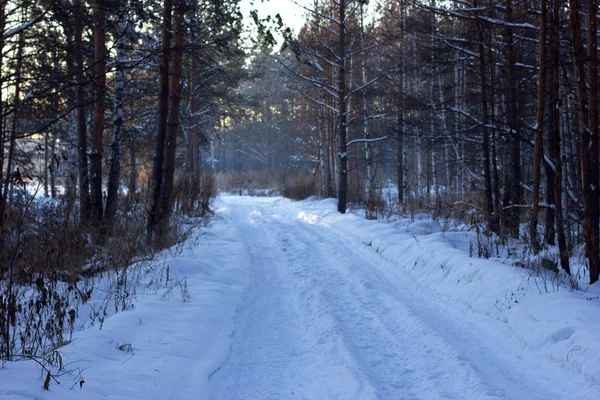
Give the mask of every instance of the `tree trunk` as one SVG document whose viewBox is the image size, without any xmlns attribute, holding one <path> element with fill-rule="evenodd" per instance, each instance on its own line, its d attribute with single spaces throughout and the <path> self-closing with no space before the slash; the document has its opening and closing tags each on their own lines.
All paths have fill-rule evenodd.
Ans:
<svg viewBox="0 0 600 400">
<path fill-rule="evenodd" d="M 82 0 L 75 0 L 74 33 L 74 54 L 76 74 L 76 103 L 77 107 L 76 126 L 78 142 L 78 166 L 80 223 L 87 221 L 90 217 L 90 202 L 87 145 L 87 136 L 85 102 L 85 82 L 83 56 L 84 56 L 83 45 L 83 11 Z"/>
<path fill-rule="evenodd" d="M 432 187 L 437 195 L 437 183 L 436 146 L 436 140 L 435 121 L 437 113 L 436 114 L 435 93 L 435 77 L 438 71 L 435 62 L 434 54 L 436 50 L 436 27 L 435 14 L 431 12 L 430 19 L 430 47 L 430 76 L 429 99 L 430 105 L 429 128 L 429 138 L 427 141 L 430 152 L 430 156 L 428 153 L 427 161 L 428 165 L 427 172 L 427 203 L 431 205 L 431 191 Z M 435 0 L 430 0 L 430 6 L 435 9 L 436 6 Z"/>
<path fill-rule="evenodd" d="M 586 249 L 586 257 L 588 258 L 590 274 L 590 283 L 597 281 L 600 264 L 600 258 L 598 253 L 598 162 L 597 119 L 597 100 L 589 98 L 595 90 L 596 77 L 591 75 L 598 75 L 593 63 L 598 61 L 594 56 L 596 43 L 595 0 L 590 0 L 589 14 L 590 24 L 588 28 L 590 35 L 588 39 L 589 71 L 589 81 L 586 80 L 584 48 L 581 37 L 582 25 L 579 18 L 579 7 L 578 0 L 570 0 L 570 26 L 575 74 L 578 112 L 578 125 L 580 140 L 580 150 L 581 180 L 583 196 L 584 218 L 584 230 Z M 590 126 L 594 119 L 591 113 L 596 114 L 595 126 Z M 589 92 L 585 88 L 589 82 Z M 596 110 L 592 109 L 592 104 L 596 105 Z"/>
<path fill-rule="evenodd" d="M 405 199 L 404 160 L 404 140 L 403 107 L 401 100 L 398 107 L 397 116 L 397 131 L 398 129 L 397 138 L 397 146 L 396 163 L 397 175 L 398 197 L 398 203 L 401 207 L 404 203 Z"/>
<path fill-rule="evenodd" d="M 373 161 L 373 145 L 370 141 L 371 137 L 371 131 L 369 125 L 369 118 L 368 99 L 365 91 L 363 91 L 362 107 L 364 121 L 363 122 L 363 136 L 365 140 L 365 155 L 367 178 L 366 186 L 367 196 L 366 219 L 372 219 L 376 218 L 375 189 L 375 169 Z M 361 71 L 362 85 L 366 86 L 368 81 L 367 72 L 367 64 L 365 44 L 364 19 L 364 4 L 361 4 Z"/>
<path fill-rule="evenodd" d="M 447 114 L 442 111 L 441 117 L 443 137 L 444 156 L 445 162 L 444 161 L 445 169 L 445 182 L 446 191 L 449 192 L 452 186 L 452 168 L 450 168 L 451 164 L 450 150 L 451 142 L 449 139 L 449 128 L 447 118 Z M 438 99 L 440 105 L 440 109 L 444 109 L 446 102 L 444 96 L 443 82 L 442 77 L 442 73 L 438 73 Z M 436 191 L 439 192 L 439 187 Z"/>
<path fill-rule="evenodd" d="M 589 228 L 589 232 L 585 237 L 589 236 L 590 282 L 592 284 L 598 281 L 600 273 L 599 237 L 600 209 L 600 184 L 598 124 L 599 120 L 598 111 L 598 30 L 597 13 L 598 4 L 597 0 L 588 0 L 588 54 L 589 66 L 588 71 L 589 75 L 588 96 L 589 114 L 588 112 L 589 144 L 587 147 L 589 163 L 589 187 L 584 190 L 589 190 L 589 212 L 586 216 L 586 224 Z M 589 215 L 589 223 L 587 220 Z"/>
<path fill-rule="evenodd" d="M 431 169 L 432 153 L 431 149 L 432 145 L 430 139 L 426 138 L 423 142 L 426 149 L 425 150 L 424 163 L 425 161 L 425 199 L 427 205 L 431 204 L 431 198 L 432 176 Z M 429 129 L 429 133 L 431 136 L 433 127 L 432 128 L 431 123 Z M 433 115 L 429 115 L 430 121 L 433 119 Z"/>
<path fill-rule="evenodd" d="M 199 138 L 199 130 L 197 126 L 197 118 L 194 116 L 193 120 L 193 127 L 195 127 L 191 130 L 192 164 L 192 168 L 191 170 L 194 181 L 198 183 L 202 169 L 201 151 L 200 147 Z M 192 99 L 191 110 L 194 115 L 198 112 L 200 108 L 200 101 L 197 93 L 194 93 Z"/>
<path fill-rule="evenodd" d="M 404 101 L 404 77 L 406 62 L 404 51 L 405 39 L 405 25 L 404 2 L 401 0 L 399 13 L 401 21 L 400 22 L 401 25 L 399 41 L 399 74 L 397 106 L 397 149 L 396 160 L 398 195 L 398 205 L 403 206 L 405 202 L 405 190 L 406 186 L 405 175 L 405 160 L 404 156 L 405 138 L 405 121 L 404 110 L 405 106 Z"/>
<path fill-rule="evenodd" d="M 549 132 L 549 155 L 555 167 L 553 174 L 554 181 L 553 188 L 555 192 L 554 199 L 555 208 L 554 213 L 556 225 L 556 233 L 559 250 L 559 258 L 563 269 L 570 275 L 569 251 L 567 247 L 564 229 L 563 214 L 562 188 L 563 184 L 562 171 L 560 125 L 560 96 L 559 92 L 560 82 L 560 22 L 561 0 L 553 0 L 553 25 L 551 43 L 551 66 L 552 70 L 551 79 L 551 102 Z M 548 231 L 546 237 L 546 241 L 549 245 L 554 243 L 548 242 Z M 549 223 L 547 221 L 547 232 Z M 550 181 L 550 174 L 548 178 Z"/>
<path fill-rule="evenodd" d="M 489 121 L 488 99 L 487 86 L 487 72 L 485 51 L 484 44 L 484 30 L 482 24 L 478 21 L 479 42 L 480 42 L 478 51 L 479 71 L 481 86 L 481 105 L 482 121 L 483 125 L 482 130 L 483 170 L 484 176 L 484 215 L 488 230 L 492 232 L 497 231 L 494 216 L 494 207 L 492 193 L 492 185 L 490 165 Z M 473 6 L 478 6 L 476 1 Z"/>
<path fill-rule="evenodd" d="M 547 163 L 544 163 L 546 174 L 547 183 L 546 186 L 546 202 L 548 206 L 545 211 L 545 230 L 544 241 L 549 245 L 554 245 L 556 233 L 555 222 L 557 209 L 556 206 L 556 199 L 555 197 L 556 191 L 555 187 L 556 175 L 555 169 L 557 164 L 553 162 L 554 168 Z M 556 146 L 555 139 L 556 135 L 553 135 L 549 130 L 548 135 L 548 148 L 547 155 L 553 160 L 561 158 L 555 155 L 555 150 L 550 149 L 556 149 L 561 150 Z"/>
<path fill-rule="evenodd" d="M 560 252 L 560 241 L 565 242 L 562 215 L 562 165 L 560 143 L 560 104 L 559 94 L 560 78 L 560 14 L 561 4 L 560 0 L 553 0 L 553 20 L 550 35 L 550 57 L 548 61 L 550 66 L 550 71 L 548 75 L 550 86 L 549 116 L 548 133 L 548 156 L 552 161 L 554 168 L 547 163 L 544 164 L 547 178 L 546 197 L 549 206 L 546 210 L 545 227 L 545 242 L 551 246 L 555 244 L 555 236 L 562 235 L 562 239 L 558 238 Z M 561 256 L 561 263 L 566 272 L 569 268 L 568 255 L 564 264 Z M 559 235 L 558 229 L 562 230 Z"/>
<path fill-rule="evenodd" d="M 3 112 L 4 112 L 2 96 L 2 90 L 0 90 L 0 250 L 4 255 L 4 240 L 5 202 L 1 192 L 3 179 L 4 159 L 4 122 Z M 4 80 L 2 75 L 3 69 L 4 39 L 5 17 L 5 3 L 3 2 L 0 6 L 0 88 L 4 86 Z M 7 315 L 7 319 L 0 322 L 3 326 L 4 335 L 2 339 L 6 344 L 5 351 L 3 356 L 5 360 L 10 360 L 11 356 L 11 350 L 9 345 L 10 341 L 10 321 Z M 6 310 L 10 301 L 9 297 L 6 299 L 2 298 L 0 305 Z M 3 264 L 5 261 L 4 257 L 2 257 Z"/>
<path fill-rule="evenodd" d="M 44 197 L 49 197 L 49 175 L 48 171 L 49 165 L 49 138 L 50 132 L 46 132 L 44 135 L 44 162 L 42 174 L 43 178 L 43 187 Z"/>
<path fill-rule="evenodd" d="M 423 150 L 423 145 L 421 136 L 420 131 L 418 127 L 414 128 L 415 137 L 415 146 L 417 147 L 416 152 L 417 152 L 416 156 L 417 160 L 416 161 L 417 165 L 416 172 L 416 197 L 420 207 L 423 193 L 422 174 L 423 176 L 423 164 L 422 160 L 423 158 L 422 154 Z"/>
<path fill-rule="evenodd" d="M 520 141 L 518 137 L 517 84 L 516 70 L 515 66 L 516 62 L 516 56 L 513 31 L 511 24 L 513 22 L 513 0 L 507 0 L 506 5 L 506 19 L 507 23 L 505 29 L 507 45 L 507 55 L 508 95 L 508 124 L 510 131 L 511 154 L 510 161 L 510 182 L 508 187 L 506 188 L 509 192 L 507 216 L 507 226 L 512 237 L 519 238 L 521 191 L 521 150 Z"/>
<path fill-rule="evenodd" d="M 186 203 L 186 208 L 191 211 L 194 208 L 200 183 L 200 159 L 199 136 L 197 126 L 197 115 L 200 106 L 197 91 L 195 79 L 196 73 L 196 60 L 193 55 L 190 60 L 190 71 L 188 80 L 189 102 L 189 113 L 186 148 L 186 163 L 185 170 L 186 188 L 183 189 L 187 194 L 188 199 L 182 198 Z"/>
<path fill-rule="evenodd" d="M 494 214 L 493 219 L 496 232 L 500 232 L 500 225 L 502 217 L 502 212 L 500 188 L 500 180 L 497 162 L 497 134 L 495 129 L 491 129 L 491 158 L 490 163 L 492 183 L 493 204 Z M 494 55 L 495 53 L 492 42 L 494 40 L 492 28 L 490 26 L 488 37 L 488 53 L 490 80 L 490 87 L 496 87 L 496 64 L 494 61 Z M 496 121 L 496 103 L 494 93 L 493 92 L 489 97 L 490 102 L 489 107 L 490 121 Z"/>
<path fill-rule="evenodd" d="M 157 130 L 155 141 L 154 157 L 150 185 L 150 189 L 152 197 L 152 209 L 149 214 L 148 223 L 149 230 L 152 230 L 159 221 L 159 215 L 161 207 L 160 200 L 163 178 L 163 170 L 165 154 L 165 141 L 166 135 L 169 104 L 169 71 L 170 55 L 172 0 L 164 0 L 163 11 L 162 41 L 161 48 L 162 52 L 160 70 L 160 88 Z"/>
<path fill-rule="evenodd" d="M 337 195 L 338 199 L 338 212 L 342 213 L 346 213 L 347 181 L 347 108 L 346 67 L 346 61 L 347 57 L 346 50 L 346 0 L 340 0 L 339 5 L 339 50 L 339 64 L 340 62 L 338 77 L 338 93 L 339 121 L 340 119 L 339 130 L 338 156 L 339 162 L 339 178 Z"/>
<path fill-rule="evenodd" d="M 186 10 L 186 0 L 176 0 L 175 7 L 175 17 L 173 29 L 175 32 L 175 38 L 173 56 L 173 66 L 169 86 L 170 104 L 165 146 L 166 146 L 164 167 L 163 186 L 161 192 L 161 222 L 165 222 L 169 215 L 172 207 L 172 195 L 174 183 L 174 178 L 176 151 L 176 143 L 179 124 L 179 115 L 181 100 L 181 81 L 183 54 L 184 38 L 184 18 Z"/>
<path fill-rule="evenodd" d="M 126 56 L 125 49 L 127 22 L 127 3 L 120 4 L 119 19 L 117 23 L 116 56 L 115 88 L 114 101 L 113 141 L 111 145 L 112 150 L 108 183 L 105 216 L 109 224 L 112 225 L 118 206 L 118 196 L 120 183 L 122 142 L 123 134 L 123 121 L 124 115 L 123 104 L 123 100 L 125 80 L 124 65 L 123 63 Z"/>
<path fill-rule="evenodd" d="M 454 129 L 458 136 L 458 142 L 453 145 L 457 161 L 457 169 L 456 190 L 457 194 L 462 195 L 464 187 L 464 169 L 465 171 L 464 159 L 462 156 L 462 132 L 461 115 L 455 112 L 454 121 Z M 462 67 L 460 59 L 461 55 L 457 51 L 454 67 L 454 105 L 457 110 L 462 109 L 462 87 L 463 83 L 462 74 Z M 453 25 L 453 32 L 456 37 L 458 34 L 457 30 L 458 22 L 455 18 Z"/>
<path fill-rule="evenodd" d="M 329 120 L 329 143 L 328 150 L 329 154 L 328 161 L 330 166 L 328 179 L 329 183 L 329 190 L 330 192 L 328 197 L 335 197 L 338 185 L 339 179 L 339 172 L 338 174 L 339 167 L 335 153 L 335 139 L 337 135 L 335 116 L 333 111 L 328 112 Z"/>
<path fill-rule="evenodd" d="M 325 128 L 324 119 L 324 111 L 322 106 L 318 105 L 317 108 L 318 115 L 319 137 L 319 159 L 320 189 L 320 197 L 323 198 L 328 195 L 328 165 L 326 165 L 327 131 Z M 323 101 L 322 90 L 318 89 L 318 95 L 319 100 Z"/>
<path fill-rule="evenodd" d="M 532 185 L 532 207 L 529 222 L 529 230 L 531 246 L 534 254 L 538 254 L 540 247 L 537 236 L 537 231 L 539 204 L 539 195 L 541 175 L 541 164 L 543 152 L 544 120 L 545 98 L 546 70 L 546 64 L 547 60 L 546 53 L 547 6 L 547 0 L 541 0 L 541 8 L 539 38 L 539 71 L 538 82 L 536 126 L 534 150 L 533 180 Z"/>
<path fill-rule="evenodd" d="M 90 171 L 91 203 L 92 207 L 91 214 L 93 220 L 97 222 L 101 221 L 103 217 L 102 174 L 103 132 L 104 132 L 106 99 L 106 77 L 105 58 L 107 53 L 106 46 L 106 33 L 105 29 L 106 17 L 105 0 L 96 0 L 93 4 L 94 62 L 94 109 L 92 139 L 92 147 L 90 157 Z"/>
<path fill-rule="evenodd" d="M 546 73 L 548 77 L 550 85 L 549 97 L 550 96 L 548 115 L 549 119 L 548 128 L 548 149 L 547 153 L 553 165 L 548 163 L 544 163 L 546 174 L 546 202 L 549 206 L 546 209 L 546 231 L 544 237 L 546 243 L 553 246 L 558 227 L 557 215 L 561 213 L 560 200 L 556 201 L 556 194 L 561 192 L 561 188 L 556 188 L 557 176 L 558 170 L 562 168 L 560 156 L 560 101 L 558 94 L 560 79 L 559 70 L 560 66 L 559 49 L 555 49 L 555 40 L 559 40 L 560 19 L 553 23 L 550 33 L 550 57 L 547 61 L 550 66 L 550 72 Z"/>
<path fill-rule="evenodd" d="M 131 138 L 129 142 L 130 171 L 128 187 L 128 197 L 134 196 L 137 191 L 137 178 L 138 180 L 137 163 L 136 148 L 135 144 Z"/>
<path fill-rule="evenodd" d="M 4 130 L 4 118 L 3 95 L 3 91 L 0 89 L 0 237 L 1 239 L 4 217 L 4 209 L 5 209 L 1 191 L 2 187 L 2 183 L 4 180 L 4 145 L 5 141 Z M 4 57 L 4 39 L 5 17 L 5 4 L 4 2 L 0 4 L 0 87 L 4 87 L 4 78 L 2 74 Z"/>
<path fill-rule="evenodd" d="M 17 61 L 15 75 L 15 83 L 13 105 L 10 134 L 10 138 L 7 161 L 6 174 L 4 185 L 4 191 L 2 195 L 2 201 L 7 204 L 10 187 L 12 186 L 11 179 L 16 148 L 17 126 L 20 104 L 20 93 L 22 72 L 24 40 L 23 37 L 23 31 L 21 31 L 19 35 L 19 39 L 17 53 Z"/>
<path fill-rule="evenodd" d="M 50 194 L 52 199 L 56 199 L 56 176 L 58 172 L 58 166 L 54 165 L 51 170 L 50 177 Z M 50 163 L 53 163 L 56 158 L 56 151 L 57 135 L 53 134 L 51 144 L 51 150 Z"/>
</svg>

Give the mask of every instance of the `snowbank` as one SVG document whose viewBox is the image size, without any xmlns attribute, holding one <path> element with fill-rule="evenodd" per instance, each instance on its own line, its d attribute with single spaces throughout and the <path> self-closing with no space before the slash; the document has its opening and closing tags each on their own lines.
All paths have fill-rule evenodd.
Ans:
<svg viewBox="0 0 600 400">
<path fill-rule="evenodd" d="M 51 382 L 49 391 L 43 390 L 39 367 L 31 360 L 8 363 L 6 369 L 0 369 L 0 399 L 7 400 L 38 399 L 191 399 L 207 399 L 208 378 L 223 365 L 228 355 L 233 333 L 236 312 L 243 302 L 244 293 L 249 284 L 248 260 L 237 231 L 228 222 L 228 209 L 218 211 L 223 219 L 216 221 L 213 227 L 200 233 L 201 237 L 190 240 L 191 249 L 183 251 L 183 257 L 165 259 L 170 278 L 158 288 L 146 289 L 157 276 L 148 273 L 139 289 L 134 309 L 113 315 L 105 319 L 101 329 L 97 326 L 75 333 L 73 341 L 60 349 L 65 367 L 72 373 L 57 377 L 61 384 Z M 166 266 L 160 279 L 166 281 Z M 80 388 L 79 371 L 84 382 Z"/>
<path fill-rule="evenodd" d="M 341 215 L 335 211 L 335 201 L 329 199 L 317 202 L 305 202 L 297 217 L 311 224 L 324 226 L 334 230 L 338 235 L 371 247 L 385 259 L 399 268 L 394 273 L 407 275 L 421 291 L 433 301 L 446 302 L 449 309 L 456 308 L 455 304 L 506 324 L 507 332 L 514 334 L 523 345 L 554 362 L 566 365 L 592 383 L 600 384 L 600 342 L 596 339 L 600 328 L 600 298 L 595 287 L 590 287 L 588 292 L 572 291 L 549 281 L 548 277 L 536 274 L 529 270 L 504 264 L 497 260 L 469 257 L 469 245 L 474 239 L 470 233 L 458 232 L 442 232 L 440 225 L 432 221 L 418 221 L 411 223 L 406 219 L 392 224 L 376 221 L 369 221 L 352 214 Z"/>
</svg>

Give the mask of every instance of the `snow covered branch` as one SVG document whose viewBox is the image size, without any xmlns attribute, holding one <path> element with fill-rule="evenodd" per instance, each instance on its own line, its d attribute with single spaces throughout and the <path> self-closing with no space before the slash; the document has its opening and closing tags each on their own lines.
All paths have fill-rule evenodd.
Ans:
<svg viewBox="0 0 600 400">
<path fill-rule="evenodd" d="M 346 143 L 346 146 L 349 146 L 353 144 L 360 143 L 370 143 L 377 142 L 385 140 L 386 140 L 389 138 L 386 136 L 383 137 L 371 139 L 361 138 L 363 139 L 355 139 L 350 141 Z"/>
</svg>

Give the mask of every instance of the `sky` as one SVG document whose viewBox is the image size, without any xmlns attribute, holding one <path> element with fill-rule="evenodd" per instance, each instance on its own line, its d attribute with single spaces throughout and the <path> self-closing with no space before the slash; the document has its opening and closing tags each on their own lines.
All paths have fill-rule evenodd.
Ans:
<svg viewBox="0 0 600 400">
<path fill-rule="evenodd" d="M 252 9 L 256 9 L 260 18 L 264 18 L 269 15 L 274 16 L 279 13 L 283 20 L 284 24 L 291 27 L 296 32 L 298 32 L 303 24 L 304 20 L 303 16 L 304 10 L 300 7 L 289 0 L 241 0 L 241 9 L 245 19 L 245 23 L 248 27 L 252 27 L 254 24 L 249 16 Z M 298 4 L 308 5 L 312 2 L 309 0 L 296 0 Z"/>
<path fill-rule="evenodd" d="M 285 25 L 291 27 L 297 34 L 304 23 L 304 17 L 307 12 L 301 6 L 309 7 L 313 4 L 313 0 L 241 0 L 241 8 L 244 18 L 245 25 L 249 28 L 253 27 L 254 23 L 250 17 L 250 11 L 256 9 L 260 18 L 264 18 L 269 15 L 274 16 L 279 13 Z M 372 13 L 368 12 L 374 9 L 372 1 L 366 14 L 368 19 L 373 17 Z M 281 45 L 281 39 L 276 37 Z"/>
</svg>

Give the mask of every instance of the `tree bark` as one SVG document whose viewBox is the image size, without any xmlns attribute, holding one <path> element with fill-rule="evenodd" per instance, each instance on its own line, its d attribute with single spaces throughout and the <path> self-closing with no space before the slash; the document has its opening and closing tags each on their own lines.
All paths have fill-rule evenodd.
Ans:
<svg viewBox="0 0 600 400">
<path fill-rule="evenodd" d="M 551 103 L 549 133 L 549 155 L 555 167 L 553 173 L 554 183 L 553 188 L 555 193 L 554 198 L 555 209 L 554 212 L 556 227 L 556 233 L 559 250 L 559 257 L 562 268 L 570 275 L 569 251 L 567 247 L 564 229 L 562 192 L 563 180 L 561 152 L 560 115 L 560 97 L 559 93 L 560 83 L 560 22 L 561 0 L 553 0 L 553 24 L 551 42 L 551 66 L 552 70 L 551 79 Z M 548 242 L 548 231 L 546 237 L 547 243 L 552 244 Z"/>
<path fill-rule="evenodd" d="M 90 202 L 87 145 L 87 136 L 85 102 L 85 82 L 83 58 L 83 11 L 82 0 L 75 0 L 74 33 L 74 53 L 76 76 L 76 104 L 77 108 L 76 121 L 76 127 L 78 142 L 78 169 L 80 222 L 82 223 L 88 220 L 90 216 Z"/>
<path fill-rule="evenodd" d="M 589 188 L 584 189 L 589 191 L 589 212 L 586 219 L 586 224 L 590 232 L 585 236 L 589 237 L 590 285 L 598 281 L 600 272 L 599 238 L 600 208 L 600 184 L 598 124 L 599 120 L 598 111 L 598 30 L 597 13 L 598 4 L 597 0 L 588 0 L 588 67 L 589 78 L 588 93 L 589 111 L 588 115 L 589 139 L 589 145 L 587 149 L 589 162 Z"/>
<path fill-rule="evenodd" d="M 485 41 L 483 32 L 484 32 L 483 26 L 478 20 L 479 46 L 478 50 L 480 83 L 481 83 L 481 97 L 482 129 L 482 142 L 483 162 L 484 184 L 484 214 L 488 230 L 492 232 L 497 231 L 494 216 L 494 208 L 492 192 L 492 184 L 490 164 L 490 155 L 489 124 L 487 70 L 487 63 L 484 45 Z M 475 0 L 474 7 L 479 6 Z"/>
<path fill-rule="evenodd" d="M 2 195 L 4 203 L 8 203 L 9 192 L 12 185 L 11 181 L 11 177 L 13 170 L 13 165 L 15 156 L 17 132 L 17 125 L 19 114 L 20 102 L 20 98 L 23 58 L 23 49 L 24 45 L 23 32 L 22 30 L 19 35 L 17 54 L 17 61 L 15 75 L 15 83 L 12 115 L 10 131 L 10 138 L 7 161 L 6 173 L 4 185 L 4 191 Z"/>
<path fill-rule="evenodd" d="M 544 241 L 549 245 L 555 245 L 555 236 L 562 235 L 564 245 L 564 230 L 562 218 L 562 165 L 560 143 L 560 100 L 559 96 L 560 76 L 560 12 L 561 8 L 560 0 L 553 0 L 552 22 L 550 34 L 550 57 L 548 61 L 550 66 L 550 71 L 548 75 L 550 87 L 549 93 L 550 97 L 548 114 L 549 118 L 548 131 L 548 156 L 552 161 L 554 168 L 547 163 L 544 164 L 547 178 L 546 193 L 546 200 L 549 206 L 546 210 Z M 569 270 L 568 256 L 564 267 L 565 270 Z M 557 238 L 559 242 L 559 252 L 561 239 Z M 561 174 L 560 178 L 556 174 Z"/>
<path fill-rule="evenodd" d="M 106 99 L 106 73 L 105 60 L 107 52 L 106 47 L 106 33 L 105 29 L 106 17 L 105 0 L 96 0 L 92 3 L 93 11 L 94 55 L 94 109 L 92 139 L 92 147 L 90 157 L 90 175 L 91 197 L 91 216 L 94 221 L 100 222 L 103 218 L 102 175 L 103 133 L 104 132 Z"/>
<path fill-rule="evenodd" d="M 172 204 L 172 195 L 174 183 L 174 178 L 176 151 L 176 143 L 179 124 L 179 115 L 181 100 L 181 81 L 183 54 L 184 38 L 184 18 L 186 10 L 186 0 L 176 0 L 175 5 L 175 17 L 173 29 L 175 32 L 175 37 L 173 55 L 173 64 L 169 86 L 170 104 L 165 146 L 165 156 L 163 182 L 163 186 L 161 192 L 161 222 L 164 222 L 171 212 Z"/>
<path fill-rule="evenodd" d="M 326 162 L 327 156 L 327 130 L 325 126 L 323 106 L 317 105 L 319 133 L 319 164 L 320 186 L 320 197 L 325 198 L 328 194 L 328 188 L 329 180 L 328 175 L 329 167 Z M 318 96 L 319 100 L 323 101 L 322 89 L 318 88 Z"/>
<path fill-rule="evenodd" d="M 14 167 L 14 161 L 16 148 L 17 128 L 19 113 L 21 89 L 22 68 L 23 60 L 23 46 L 24 48 L 23 32 L 20 32 L 19 37 L 17 53 L 16 57 L 17 61 L 15 73 L 15 83 L 12 114 L 10 130 L 10 137 L 8 153 L 6 173 L 3 197 L 5 202 L 8 202 L 8 196 L 11 185 L 11 177 Z"/>
<path fill-rule="evenodd" d="M 347 108 L 346 67 L 346 61 L 347 57 L 346 52 L 346 0 L 340 0 L 339 5 L 339 39 L 338 43 L 340 64 L 338 74 L 338 108 L 340 124 L 339 129 L 338 157 L 339 163 L 339 178 L 337 194 L 338 200 L 337 212 L 346 213 L 347 191 L 347 162 L 348 158 L 347 151 Z"/>
<path fill-rule="evenodd" d="M 589 262 L 590 278 L 590 284 L 598 281 L 598 271 L 600 267 L 600 258 L 598 254 L 598 152 L 597 128 L 597 99 L 590 98 L 596 89 L 597 79 L 597 69 L 594 65 L 597 61 L 596 44 L 596 19 L 595 0 L 590 0 L 588 13 L 589 21 L 588 30 L 591 34 L 588 38 L 589 74 L 589 82 L 586 78 L 585 63 L 585 54 L 581 36 L 582 26 L 580 21 L 578 0 L 570 0 L 570 28 L 572 41 L 573 63 L 575 69 L 578 116 L 578 125 L 580 140 L 580 154 L 581 180 L 583 196 L 584 220 L 583 224 L 586 248 L 586 256 Z M 591 113 L 595 113 L 595 126 L 590 126 L 594 119 Z M 586 84 L 589 84 L 589 93 L 586 89 Z M 596 109 L 592 110 L 592 104 L 596 105 Z"/>
<path fill-rule="evenodd" d="M 50 175 L 50 195 L 52 199 L 56 199 L 56 178 L 58 171 L 58 165 L 53 165 Z M 50 163 L 52 164 L 56 158 L 56 151 L 57 135 L 53 134 L 51 144 L 51 150 Z"/>
<path fill-rule="evenodd" d="M 545 103 L 546 65 L 547 60 L 546 53 L 547 11 L 547 0 L 541 0 L 541 8 L 539 38 L 539 69 L 538 84 L 536 126 L 534 150 L 533 180 L 532 185 L 532 208 L 530 213 L 529 226 L 530 241 L 532 248 L 534 254 L 538 254 L 540 249 L 540 244 L 537 237 L 537 230 L 540 194 L 539 196 L 541 173 L 541 164 L 543 152 L 544 120 Z"/>
<path fill-rule="evenodd" d="M 375 189 L 375 174 L 376 170 L 373 159 L 373 145 L 370 141 L 371 137 L 371 131 L 369 125 L 369 117 L 368 98 L 365 91 L 363 91 L 362 101 L 363 115 L 363 136 L 365 140 L 365 155 L 367 179 L 367 200 L 366 215 L 367 219 L 372 219 L 376 218 Z M 367 59 L 365 43 L 364 12 L 365 5 L 361 4 L 361 63 L 361 71 L 362 85 L 367 85 Z"/>
<path fill-rule="evenodd" d="M 446 192 L 450 191 L 453 185 L 453 177 L 452 173 L 450 152 L 451 142 L 448 135 L 449 129 L 447 117 L 447 113 L 443 112 L 442 113 L 441 117 L 443 137 L 444 158 L 445 172 L 445 184 Z M 438 73 L 438 100 L 441 108 L 444 108 L 446 103 L 443 85 L 442 73 Z M 438 196 L 439 194 L 439 188 L 436 189 Z M 438 198 L 438 202 L 442 199 Z"/>
<path fill-rule="evenodd" d="M 163 178 L 163 171 L 165 152 L 164 148 L 167 128 L 167 124 L 169 103 L 169 75 L 171 30 L 172 0 L 164 0 L 163 11 L 162 41 L 161 48 L 162 52 L 160 70 L 160 83 L 159 106 L 153 165 L 150 184 L 152 200 L 152 209 L 149 214 L 148 223 L 149 230 L 154 229 L 159 220 L 159 215 L 161 207 L 160 200 Z"/>
<path fill-rule="evenodd" d="M 125 80 L 124 65 L 123 63 L 126 56 L 125 49 L 127 22 L 127 2 L 120 4 L 119 17 L 117 24 L 116 53 L 115 89 L 114 98 L 114 102 L 113 141 L 111 145 L 112 151 L 110 165 L 105 214 L 107 222 L 112 225 L 118 206 L 118 196 L 120 183 L 121 167 L 122 140 L 123 136 L 123 120 L 124 116 L 123 101 Z"/>
<path fill-rule="evenodd" d="M 515 67 L 516 61 L 516 56 L 513 29 L 511 25 L 513 22 L 513 0 L 507 0 L 506 5 L 506 22 L 505 33 L 507 44 L 507 55 L 508 95 L 508 124 L 510 131 L 511 154 L 510 161 L 510 181 L 509 186 L 505 189 L 509 191 L 507 216 L 507 227 L 512 237 L 519 238 L 521 191 L 521 150 L 520 141 L 518 137 L 517 84 L 516 71 Z"/>
<path fill-rule="evenodd" d="M 44 197 L 49 197 L 49 175 L 48 171 L 49 165 L 49 138 L 50 132 L 46 132 L 44 135 L 44 155 L 43 178 L 43 185 Z"/>
<path fill-rule="evenodd" d="M 500 229 L 500 222 L 502 218 L 502 212 L 500 188 L 500 180 L 497 162 L 497 133 L 493 128 L 491 131 L 491 161 L 492 187 L 494 210 L 494 224 L 498 232 Z M 490 68 L 490 86 L 495 88 L 496 82 L 496 69 L 494 59 L 494 53 L 492 45 L 493 36 L 491 27 L 490 26 L 488 38 L 488 53 Z M 489 107 L 490 113 L 490 121 L 496 121 L 496 104 L 495 97 L 493 94 L 490 98 L 490 103 Z"/>
<path fill-rule="evenodd" d="M 456 191 L 460 196 L 463 192 L 464 186 L 464 173 L 465 167 L 461 149 L 462 149 L 462 122 L 460 114 L 455 114 L 454 126 L 455 132 L 459 134 L 457 142 L 453 146 L 457 161 L 457 170 L 458 170 L 456 182 Z M 454 68 L 454 104 L 456 109 L 459 110 L 462 108 L 462 87 L 464 79 L 462 79 L 462 67 L 460 59 L 460 55 L 457 51 Z M 454 19 L 453 30 L 454 35 L 458 35 L 458 21 Z"/>
<path fill-rule="evenodd" d="M 404 1 L 399 1 L 400 8 L 399 13 L 400 22 L 401 26 L 399 34 L 399 51 L 398 55 L 399 61 L 398 87 L 397 104 L 397 131 L 396 168 L 397 176 L 398 198 L 398 205 L 403 206 L 405 202 L 405 191 L 406 187 L 405 176 L 405 160 L 404 156 L 405 138 L 405 119 L 404 110 L 405 106 L 404 99 L 404 77 L 406 61 L 404 50 L 405 37 L 404 33 L 405 25 Z"/>
<path fill-rule="evenodd" d="M 137 163 L 136 147 L 134 141 L 133 143 L 133 138 L 130 137 L 129 142 L 129 148 L 130 170 L 128 188 L 128 197 L 130 198 L 136 194 L 137 190 L 137 182 L 138 178 Z"/>
<path fill-rule="evenodd" d="M 6 203 L 2 195 L 1 191 L 3 179 L 4 161 L 4 122 L 3 111 L 4 113 L 2 90 L 0 90 L 0 249 L 4 253 L 4 230 Z M 3 2 L 0 6 L 0 88 L 4 86 L 3 68 L 4 54 L 4 39 L 5 17 L 5 3 Z M 6 321 L 0 321 L 0 325 L 6 322 L 3 340 L 7 344 L 4 356 L 6 360 L 10 360 L 10 348 L 8 345 L 10 342 L 10 329 L 7 317 Z M 3 301 L 1 304 L 5 309 L 8 303 L 7 301 Z M 2 256 L 2 263 L 6 262 Z"/>
<path fill-rule="evenodd" d="M 190 60 L 190 69 L 188 81 L 189 103 L 189 116 L 187 126 L 186 158 L 185 173 L 186 186 L 183 190 L 187 198 L 182 198 L 182 202 L 185 202 L 184 207 L 191 211 L 193 209 L 198 198 L 198 186 L 201 184 L 200 179 L 200 158 L 199 137 L 197 116 L 200 106 L 198 97 L 195 77 L 197 72 L 196 60 L 193 55 Z"/>
<path fill-rule="evenodd" d="M 396 165 L 397 175 L 398 197 L 398 203 L 401 207 L 404 203 L 405 199 L 405 187 L 404 174 L 405 176 L 404 168 L 404 140 L 403 107 L 401 100 L 398 106 L 397 117 L 397 134 Z"/>
</svg>

